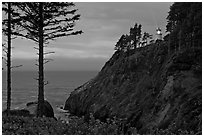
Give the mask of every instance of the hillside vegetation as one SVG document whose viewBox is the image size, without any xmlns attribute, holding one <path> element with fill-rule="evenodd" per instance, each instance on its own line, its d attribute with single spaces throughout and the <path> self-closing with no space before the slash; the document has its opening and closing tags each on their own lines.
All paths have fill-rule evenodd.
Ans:
<svg viewBox="0 0 204 137">
<path fill-rule="evenodd" d="M 122 119 L 122 127 L 124 134 L 128 134 L 128 128 L 135 127 L 139 134 L 157 134 L 157 130 L 164 130 L 158 134 L 186 134 L 179 131 L 187 131 L 188 134 L 201 134 L 202 124 L 202 38 L 202 3 L 198 2 L 177 2 L 171 5 L 167 20 L 166 30 L 167 34 L 163 39 L 160 38 L 147 44 L 147 38 L 151 39 L 151 35 L 145 35 L 144 41 L 141 41 L 141 25 L 136 25 L 130 29 L 130 34 L 122 35 L 115 47 L 116 51 L 112 57 L 106 63 L 96 77 L 74 90 L 66 101 L 64 109 L 68 110 L 73 114 L 79 116 L 85 116 L 85 119 L 88 119 L 91 112 L 95 118 L 105 121 L 109 118 L 113 118 Z"/>
<path fill-rule="evenodd" d="M 174 125 L 175 133 L 178 129 L 192 131 L 195 133 L 201 131 L 202 107 L 202 64 L 201 66 L 202 58 L 202 54 L 200 49 L 195 49 L 192 53 L 192 49 L 188 49 L 168 55 L 167 46 L 166 42 L 158 42 L 154 44 L 128 52 L 116 52 L 112 57 L 105 65 L 96 77 L 72 92 L 65 105 L 65 109 L 69 110 L 73 115 L 84 116 L 88 118 L 91 112 L 94 116 L 94 117 L 106 122 L 106 119 L 115 117 L 123 119 L 124 129 L 127 129 L 131 126 L 136 127 L 140 134 L 148 134 L 153 128 L 166 129 Z"/>
</svg>

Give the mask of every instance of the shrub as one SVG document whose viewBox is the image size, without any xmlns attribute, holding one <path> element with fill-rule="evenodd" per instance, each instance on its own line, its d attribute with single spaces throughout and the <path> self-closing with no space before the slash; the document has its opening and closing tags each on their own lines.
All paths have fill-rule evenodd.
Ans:
<svg viewBox="0 0 204 137">
<path fill-rule="evenodd" d="M 34 117 L 14 116 L 9 116 L 3 115 L 2 124 L 2 134 L 5 135 L 115 135 L 130 134 L 134 135 L 139 133 L 138 132 L 136 128 L 123 124 L 126 123 L 123 119 L 119 119 L 115 118 L 111 119 L 107 118 L 106 122 L 102 122 L 99 120 L 94 118 L 92 114 L 90 114 L 90 118 L 88 122 L 85 121 L 83 117 L 70 116 L 68 121 L 64 121 L 59 119 L 57 121 L 52 118 L 45 118 L 47 117 L 41 118 Z M 197 133 L 195 133 L 191 131 L 186 131 L 178 129 L 176 131 L 174 125 L 170 125 L 167 129 L 164 130 L 156 128 L 153 128 L 146 131 L 146 134 L 151 134 L 151 135 L 155 134 L 160 135 L 169 134 L 167 135 L 176 134 L 180 134 L 184 135 L 189 134 L 202 134 L 201 130 Z M 126 128 L 126 132 L 124 132 L 125 127 Z"/>
</svg>

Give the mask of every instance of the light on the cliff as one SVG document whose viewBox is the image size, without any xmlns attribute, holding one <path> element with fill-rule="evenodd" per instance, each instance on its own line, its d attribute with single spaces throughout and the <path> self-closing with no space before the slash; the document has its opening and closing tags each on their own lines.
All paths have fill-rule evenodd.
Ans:
<svg viewBox="0 0 204 137">
<path fill-rule="evenodd" d="M 157 30 L 157 34 L 161 34 L 161 29 L 159 28 L 157 28 L 156 32 Z"/>
<path fill-rule="evenodd" d="M 157 31 L 157 34 L 161 34 L 161 31 Z"/>
<path fill-rule="evenodd" d="M 156 31 L 156 40 L 162 40 L 162 32 L 160 28 L 157 28 Z"/>
</svg>

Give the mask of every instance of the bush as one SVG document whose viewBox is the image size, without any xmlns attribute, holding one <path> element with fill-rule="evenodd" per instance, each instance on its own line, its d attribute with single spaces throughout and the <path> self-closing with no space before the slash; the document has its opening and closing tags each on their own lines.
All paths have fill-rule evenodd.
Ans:
<svg viewBox="0 0 204 137">
<path fill-rule="evenodd" d="M 115 135 L 130 134 L 134 135 L 139 133 L 138 132 L 136 128 L 124 124 L 124 120 L 115 118 L 111 119 L 107 119 L 106 122 L 102 122 L 99 120 L 94 118 L 92 114 L 91 114 L 88 122 L 85 121 L 83 116 L 80 118 L 75 116 L 71 116 L 68 121 L 64 121 L 59 119 L 57 121 L 52 118 L 45 118 L 47 117 L 41 118 L 34 117 L 14 116 L 9 116 L 3 115 L 2 124 L 2 134 L 5 135 Z M 172 125 L 168 127 L 168 128 L 164 130 L 156 128 L 148 129 L 145 134 L 149 134 L 153 135 L 154 134 L 161 135 L 182 134 L 180 135 L 193 134 L 202 134 L 201 128 L 198 133 L 194 133 L 190 131 L 185 131 L 178 129 L 176 129 L 174 125 Z"/>
<path fill-rule="evenodd" d="M 85 122 L 84 117 L 80 118 L 74 116 L 70 117 L 69 121 L 55 120 L 52 118 L 39 118 L 33 117 L 13 116 L 9 116 L 3 115 L 3 122 L 2 133 L 4 134 L 11 135 L 15 134 L 16 135 L 38 135 L 42 134 L 47 135 L 61 135 L 65 134 L 70 135 L 108 135 L 119 134 L 123 134 L 123 132 L 116 123 L 112 120 L 110 120 L 106 123 L 102 122 L 101 121 L 94 118 L 91 114 L 90 119 L 88 122 Z"/>
<path fill-rule="evenodd" d="M 9 110 L 9 115 L 18 116 L 32 116 L 29 111 L 25 109 L 20 109 L 22 110 Z M 1 113 L 4 115 L 6 115 L 8 112 L 8 110 L 5 110 Z"/>
</svg>

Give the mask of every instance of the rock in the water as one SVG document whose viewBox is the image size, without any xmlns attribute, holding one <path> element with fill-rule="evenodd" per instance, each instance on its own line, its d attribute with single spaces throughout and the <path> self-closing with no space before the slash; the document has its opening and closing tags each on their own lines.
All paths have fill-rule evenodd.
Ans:
<svg viewBox="0 0 204 137">
<path fill-rule="evenodd" d="M 47 117 L 54 117 L 54 112 L 52 107 L 49 102 L 45 100 L 44 103 L 44 110 L 43 115 Z M 36 101 L 34 102 L 30 102 L 26 104 L 26 108 L 30 113 L 31 114 L 36 115 L 37 113 L 37 108 L 38 102 Z"/>
</svg>

